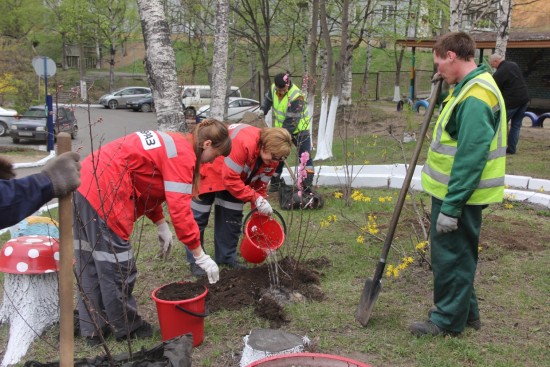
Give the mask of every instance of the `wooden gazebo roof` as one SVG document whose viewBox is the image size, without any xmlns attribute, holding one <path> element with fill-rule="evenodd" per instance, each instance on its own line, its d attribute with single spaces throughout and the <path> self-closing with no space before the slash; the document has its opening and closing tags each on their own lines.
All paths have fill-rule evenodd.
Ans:
<svg viewBox="0 0 550 367">
<path fill-rule="evenodd" d="M 512 32 L 509 36 L 507 48 L 550 48 L 550 32 L 528 33 L 530 32 Z M 496 46 L 496 32 L 486 32 L 482 33 L 470 33 L 471 37 L 475 40 L 478 49 L 494 49 Z M 408 39 L 402 39 L 397 41 L 398 44 L 409 47 L 432 48 L 435 43 L 436 39 L 420 39 L 410 38 Z"/>
</svg>

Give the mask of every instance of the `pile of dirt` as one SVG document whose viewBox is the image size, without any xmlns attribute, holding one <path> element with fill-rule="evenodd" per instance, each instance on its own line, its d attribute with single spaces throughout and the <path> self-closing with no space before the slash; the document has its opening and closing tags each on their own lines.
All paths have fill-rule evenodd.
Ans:
<svg viewBox="0 0 550 367">
<path fill-rule="evenodd" d="M 291 302 L 303 302 L 309 300 L 320 301 L 324 299 L 324 294 L 320 286 L 320 280 L 323 275 L 322 269 L 331 265 L 330 260 L 324 257 L 308 260 L 304 262 L 298 262 L 288 257 L 276 262 L 268 261 L 260 265 L 245 269 L 222 269 L 220 273 L 220 280 L 214 284 L 209 284 L 206 277 L 201 278 L 194 283 L 208 288 L 208 293 L 206 301 L 209 312 L 214 313 L 220 310 L 236 310 L 253 305 L 257 315 L 270 321 L 271 327 L 277 328 L 290 320 L 284 311 L 284 306 Z"/>
</svg>

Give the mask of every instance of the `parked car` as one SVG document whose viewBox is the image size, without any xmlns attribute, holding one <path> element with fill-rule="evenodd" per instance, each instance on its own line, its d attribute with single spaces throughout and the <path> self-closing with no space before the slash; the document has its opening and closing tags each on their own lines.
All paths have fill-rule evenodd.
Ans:
<svg viewBox="0 0 550 367">
<path fill-rule="evenodd" d="M 129 100 L 126 104 L 126 107 L 133 110 L 134 111 L 150 112 L 155 110 L 153 98 L 151 92 L 143 97 Z"/>
<path fill-rule="evenodd" d="M 227 116 L 227 120 L 232 120 L 234 121 L 242 119 L 245 113 L 248 112 L 257 113 L 260 108 L 260 102 L 252 99 L 237 97 L 229 97 L 228 102 Z M 210 116 L 210 105 L 206 105 L 198 109 L 197 114 L 198 118 L 201 120 Z"/>
<path fill-rule="evenodd" d="M 0 136 L 3 136 L 7 135 L 9 131 L 9 127 L 11 124 L 15 119 L 18 114 L 19 113 L 15 110 L 11 109 L 7 109 L 0 107 Z"/>
<path fill-rule="evenodd" d="M 211 98 L 211 89 L 209 85 L 190 85 L 186 86 L 181 86 L 181 99 L 184 110 L 188 109 L 192 109 L 196 111 L 201 107 L 210 104 Z M 230 86 L 230 95 L 227 97 L 241 97 L 241 93 L 239 88 L 235 86 Z"/>
<path fill-rule="evenodd" d="M 129 100 L 143 97 L 148 94 L 151 93 L 151 89 L 146 87 L 125 87 L 108 94 L 106 94 L 100 97 L 99 104 L 103 105 L 106 108 L 114 109 L 121 108 L 126 108 L 127 101 Z"/>
<path fill-rule="evenodd" d="M 43 105 L 31 107 L 24 113 L 10 124 L 10 133 L 13 143 L 20 143 L 20 139 L 26 139 L 40 141 L 47 141 L 48 134 L 47 127 L 47 108 Z M 54 136 L 61 132 L 66 132 L 70 134 L 72 139 L 76 138 L 78 134 L 78 129 L 77 120 L 72 110 L 62 106 L 57 107 L 53 106 L 53 120 Z"/>
</svg>

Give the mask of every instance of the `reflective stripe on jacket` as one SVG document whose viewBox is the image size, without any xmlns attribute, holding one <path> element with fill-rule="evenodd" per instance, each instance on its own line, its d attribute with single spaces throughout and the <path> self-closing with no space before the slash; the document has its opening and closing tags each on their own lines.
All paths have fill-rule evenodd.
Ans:
<svg viewBox="0 0 550 367">
<path fill-rule="evenodd" d="M 190 207 L 194 167 L 196 162 L 192 136 L 179 133 L 154 131 L 140 131 L 120 138 L 100 148 L 82 161 L 81 184 L 78 190 L 113 231 L 123 239 L 128 240 L 133 230 L 134 222 L 144 214 L 155 223 L 164 217 L 162 204 L 166 202 L 175 231 L 179 240 L 191 249 L 197 248 L 200 244 L 200 234 Z"/>
<path fill-rule="evenodd" d="M 303 95 L 300 89 L 296 85 L 292 84 L 287 92 L 281 100 L 277 95 L 274 83 L 271 88 L 271 92 L 273 100 L 272 112 L 273 114 L 273 127 L 283 127 L 288 130 L 291 134 L 296 134 L 302 131 L 308 131 L 310 118 L 308 112 L 307 105 L 303 99 Z M 299 97 L 301 97 L 301 104 L 297 111 L 292 105 L 296 103 Z"/>
<path fill-rule="evenodd" d="M 233 124 L 228 127 L 230 137 L 232 140 L 232 148 L 229 156 L 225 157 L 221 156 L 215 159 L 212 164 L 203 164 L 201 167 L 201 177 L 200 194 L 226 190 L 236 198 L 244 202 L 254 203 L 259 196 L 266 197 L 266 187 L 279 162 L 274 160 L 270 165 L 263 164 L 260 154 L 260 137 L 261 129 L 247 124 Z M 257 171 L 251 176 L 258 159 L 260 162 Z"/>
<path fill-rule="evenodd" d="M 458 142 L 447 132 L 446 127 L 456 107 L 460 105 L 466 98 L 471 97 L 482 99 L 482 94 L 488 91 L 496 97 L 497 103 L 493 106 L 489 106 L 495 114 L 499 111 L 500 121 L 489 147 L 487 162 L 482 172 L 478 185 L 467 200 L 466 205 L 479 205 L 502 202 L 504 190 L 506 147 L 506 116 L 503 98 L 494 80 L 489 73 L 480 73 L 465 84 L 456 96 L 450 94 L 435 126 L 427 160 L 422 171 L 422 185 L 425 191 L 437 198 L 444 200 L 448 192 L 448 187 L 457 150 Z"/>
</svg>

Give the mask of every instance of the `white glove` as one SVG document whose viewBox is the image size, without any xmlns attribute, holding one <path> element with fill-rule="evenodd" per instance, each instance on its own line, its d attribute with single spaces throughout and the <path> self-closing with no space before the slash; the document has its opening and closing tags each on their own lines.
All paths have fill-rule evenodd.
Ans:
<svg viewBox="0 0 550 367">
<path fill-rule="evenodd" d="M 194 255 L 195 263 L 206 272 L 209 280 L 209 283 L 212 284 L 216 283 L 219 279 L 219 269 L 217 264 L 213 261 L 209 255 L 207 255 L 203 250 L 197 258 Z"/>
<path fill-rule="evenodd" d="M 158 229 L 159 249 L 158 256 L 165 260 L 170 253 L 173 243 L 173 236 L 166 221 L 164 221 L 157 225 Z"/>
<path fill-rule="evenodd" d="M 451 232 L 457 230 L 458 226 L 458 218 L 456 218 L 450 217 L 440 212 L 437 221 L 436 227 L 436 231 L 439 233 L 446 233 Z"/>
<path fill-rule="evenodd" d="M 271 206 L 268 201 L 261 196 L 260 196 L 256 199 L 255 204 L 257 209 L 260 214 L 271 216 L 273 212 L 273 210 Z"/>
</svg>

